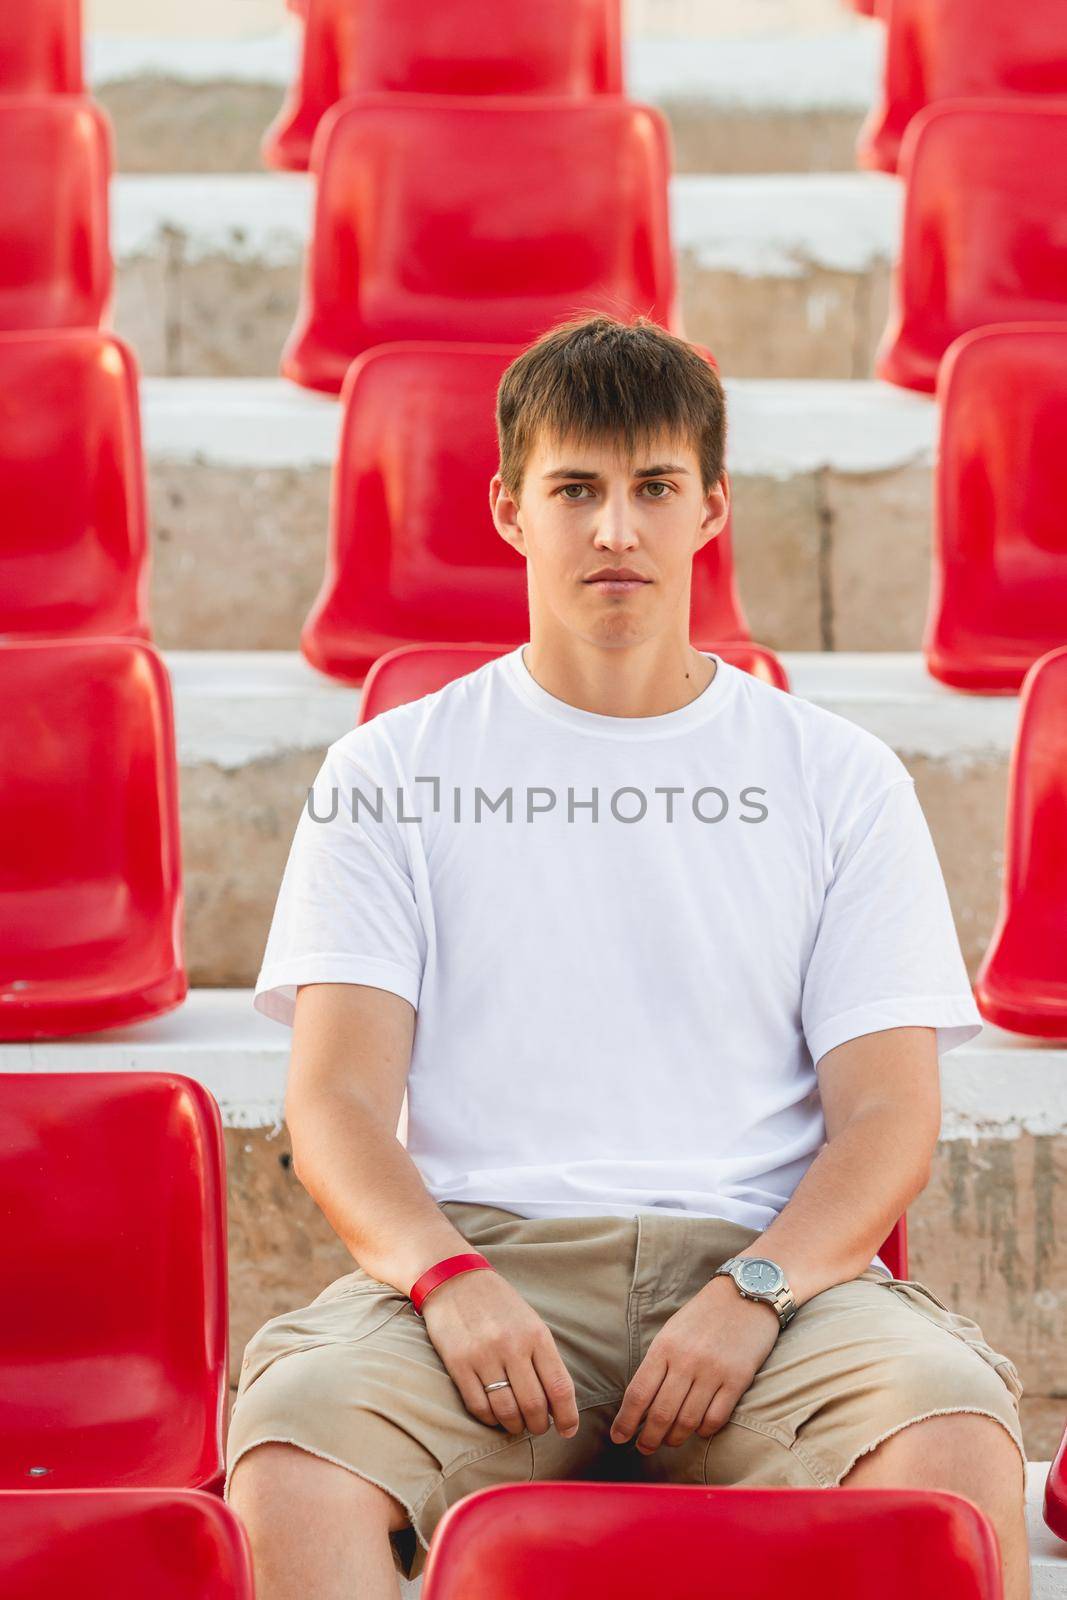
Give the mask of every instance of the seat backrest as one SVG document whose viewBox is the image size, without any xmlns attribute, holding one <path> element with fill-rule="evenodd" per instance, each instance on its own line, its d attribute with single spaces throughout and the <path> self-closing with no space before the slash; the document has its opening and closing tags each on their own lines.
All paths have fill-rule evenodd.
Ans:
<svg viewBox="0 0 1067 1600">
<path fill-rule="evenodd" d="M 521 353 L 522 345 L 461 345 L 402 341 L 368 351 L 351 365 L 344 388 L 342 424 L 333 483 L 329 545 L 323 584 L 302 633 L 301 648 L 315 667 L 345 681 L 360 682 L 373 661 L 386 650 L 413 640 L 439 644 L 477 640 L 503 648 L 527 639 L 529 619 L 526 562 L 493 527 L 487 488 L 500 463 L 494 419 L 496 391 L 505 368 Z M 692 632 L 698 638 L 740 640 L 749 637 L 734 578 L 729 526 L 699 551 L 694 563 L 691 603 Z"/>
<path fill-rule="evenodd" d="M 0 1491 L 0 1590 L 7 1600 L 62 1600 L 76 1594 L 80 1600 L 119 1600 L 119 1596 L 147 1596 L 160 1600 L 255 1600 L 250 1543 L 241 1521 L 225 1502 L 187 1488 L 117 1488 L 26 1490 Z"/>
<path fill-rule="evenodd" d="M 0 1488 L 24 1487 L 40 1469 L 44 1498 L 56 1487 L 117 1483 L 208 1485 L 218 1479 L 227 1392 L 227 1285 L 225 1169 L 221 1114 L 205 1086 L 181 1074 L 163 1071 L 6 1072 L 0 1076 L 0 1198 L 7 1293 L 20 1311 L 0 1326 L 0 1366 L 6 1374 Z"/>
<path fill-rule="evenodd" d="M 908 1488 L 856 1488 L 834 1495 L 818 1487 L 710 1487 L 657 1483 L 558 1482 L 549 1480 L 478 1489 L 452 1505 L 438 1524 L 425 1569 L 421 1600 L 543 1600 L 587 1600 L 590 1595 L 611 1595 L 613 1600 L 687 1600 L 697 1592 L 756 1600 L 779 1600 L 786 1566 L 790 1591 L 827 1600 L 895 1600 L 904 1591 L 913 1600 L 1002 1600 L 999 1552 L 992 1523 L 974 1502 L 952 1493 Z M 708 1586 L 694 1585 L 694 1572 L 708 1573 Z"/>
<path fill-rule="evenodd" d="M 881 91 L 861 132 L 857 151 L 863 165 L 888 171 L 897 171 L 902 137 L 911 118 L 929 102 L 980 96 L 1067 96 L 1067 9 L 1060 0 L 1028 0 L 1022 7 L 1005 7 L 1000 0 L 888 0 L 886 45 Z"/>
<path fill-rule="evenodd" d="M 11 4 L 0 6 L 0 95 L 19 94 L 79 94 L 83 92 L 81 0 L 33 0 L 29 5 Z"/>
<path fill-rule="evenodd" d="M 398 340 L 527 343 L 562 318 L 600 309 L 621 315 L 639 311 L 678 332 L 677 279 L 671 248 L 668 190 L 671 136 L 661 112 L 619 97 L 479 97 L 387 93 L 350 97 L 324 117 L 315 143 L 316 205 L 300 312 L 283 354 L 282 374 L 310 386 L 338 393 L 350 361 L 372 345 Z"/>
<path fill-rule="evenodd" d="M 981 99 L 932 103 L 910 120 L 901 150 L 901 173 L 906 183 L 902 248 L 894 277 L 893 306 L 876 359 L 876 375 L 894 383 L 933 393 L 941 356 L 956 337 L 985 324 L 1009 321 L 1060 321 L 1064 315 L 1064 284 L 1067 280 L 1067 232 L 1056 220 L 1067 213 L 1067 100 L 1024 101 L 1021 97 L 1009 100 Z"/>
<path fill-rule="evenodd" d="M 113 335 L 92 330 L 64 330 L 51 332 L 0 334 L 0 405 L 3 409 L 3 449 L 0 453 L 0 634 L 64 637 L 85 633 L 148 636 L 148 540 L 136 362 L 131 350 Z"/>
<path fill-rule="evenodd" d="M 4 95 L 0 97 L 0 227 L 0 332 L 99 326 L 109 306 L 113 272 L 108 235 L 108 185 L 112 162 L 111 127 L 102 109 L 87 98 L 68 95 Z"/>
<path fill-rule="evenodd" d="M 106 637 L 0 642 L 0 837 L 18 840 L 18 848 L 0 854 L 0 889 L 5 911 L 0 926 L 0 1039 L 46 1038 L 130 1022 L 174 1008 L 187 993 L 183 953 L 178 794 L 172 695 L 165 665 L 151 643 Z"/>
<path fill-rule="evenodd" d="M 269 167 L 306 169 L 314 132 L 324 112 L 346 95 L 381 90 L 469 95 L 525 93 L 580 96 L 623 92 L 620 0 L 541 0 L 535 7 L 518 0 L 450 0 L 446 7 L 433 0 L 309 0 L 299 75 L 264 140 L 263 155 Z"/>
<path fill-rule="evenodd" d="M 986 693 L 1017 692 L 1032 662 L 1067 638 L 1067 454 L 1067 323 L 995 324 L 962 336 L 947 351 L 939 373 L 940 440 L 937 454 L 931 600 L 923 646 L 930 673 L 953 686 Z"/>
</svg>

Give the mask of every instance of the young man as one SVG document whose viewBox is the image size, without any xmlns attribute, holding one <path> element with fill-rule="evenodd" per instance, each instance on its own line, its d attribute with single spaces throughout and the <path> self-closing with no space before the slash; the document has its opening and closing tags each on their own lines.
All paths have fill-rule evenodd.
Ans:
<svg viewBox="0 0 1067 1600">
<path fill-rule="evenodd" d="M 728 520 L 723 391 L 714 369 L 687 343 L 647 321 L 593 316 L 553 328 L 507 369 L 497 394 L 500 468 L 489 489 L 495 527 L 528 566 L 530 641 L 426 697 L 379 716 L 332 743 L 294 836 L 256 989 L 256 1007 L 294 1028 L 286 1108 L 298 1175 L 359 1264 L 305 1307 L 271 1319 L 248 1343 L 229 1435 L 226 1492 L 250 1530 L 260 1600 L 397 1595 L 397 1573 L 420 1573 L 432 1531 L 449 1504 L 485 1484 L 619 1472 L 700 1484 L 909 1484 L 960 1491 L 987 1510 L 1001 1540 L 1009 1600 L 1029 1594 L 1017 1368 L 921 1284 L 891 1279 L 875 1252 L 928 1180 L 940 1123 L 938 1056 L 981 1031 L 938 861 L 908 770 L 884 742 L 852 722 L 764 683 L 689 643 L 691 563 Z M 407 1148 L 395 1138 L 406 1088 Z"/>
</svg>

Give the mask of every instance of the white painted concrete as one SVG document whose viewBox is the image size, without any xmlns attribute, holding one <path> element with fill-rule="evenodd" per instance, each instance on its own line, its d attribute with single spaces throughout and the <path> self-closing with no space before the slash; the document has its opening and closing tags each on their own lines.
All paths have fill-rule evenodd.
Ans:
<svg viewBox="0 0 1067 1600">
<path fill-rule="evenodd" d="M 721 38 L 628 36 L 624 42 L 624 82 L 630 98 L 653 103 L 690 100 L 721 110 L 784 111 L 865 111 L 875 93 L 882 50 L 881 35 L 877 29 L 846 27 L 825 35 L 765 35 Z M 282 88 L 296 77 L 303 30 L 293 21 L 275 33 L 246 38 L 97 34 L 86 41 L 87 76 L 95 89 L 133 79 L 159 76 L 192 84 L 247 82 Z"/>
<path fill-rule="evenodd" d="M 871 473 L 933 463 L 937 414 L 934 398 L 873 381 L 728 379 L 729 467 L 734 474 L 785 479 L 827 467 L 842 473 Z M 152 459 L 255 469 L 329 467 L 336 456 L 340 414 L 339 401 L 274 378 L 146 378 L 141 383 L 144 441 Z"/>
<path fill-rule="evenodd" d="M 173 688 L 180 764 L 212 763 L 227 771 L 291 750 L 323 749 L 355 724 L 360 693 L 321 674 L 296 651 L 164 651 Z M 976 760 L 1006 760 L 1010 754 L 1018 715 L 1018 697 L 977 695 L 954 691 L 930 677 L 918 652 L 781 652 L 793 692 L 865 726 L 905 756 L 937 760 L 964 772 Z"/>
<path fill-rule="evenodd" d="M 193 989 L 180 1009 L 146 1023 L 58 1041 L 0 1045 L 0 1072 L 113 1071 L 178 1071 L 208 1087 L 219 1103 L 226 1127 L 280 1127 L 292 1032 L 253 1010 L 251 989 Z M 1044 1135 L 1067 1134 L 1067 1042 L 1039 1042 L 987 1025 L 981 1035 L 942 1057 L 943 1140 L 1017 1138 L 1022 1131 Z"/>
<path fill-rule="evenodd" d="M 855 274 L 895 259 L 901 222 L 902 188 L 897 179 L 879 172 L 827 174 L 673 175 L 670 188 L 671 227 L 675 248 L 692 252 L 703 267 L 751 277 L 796 277 L 813 267 Z M 181 233 L 185 258 L 193 260 L 216 255 L 277 266 L 300 262 L 310 229 L 312 179 L 305 173 L 118 175 L 112 181 L 111 214 L 112 251 L 119 261 L 158 253 L 165 230 Z"/>
</svg>

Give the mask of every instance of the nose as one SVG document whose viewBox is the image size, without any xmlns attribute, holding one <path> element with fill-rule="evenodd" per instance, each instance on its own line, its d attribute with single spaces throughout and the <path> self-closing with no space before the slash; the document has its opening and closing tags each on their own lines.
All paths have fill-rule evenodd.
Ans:
<svg viewBox="0 0 1067 1600">
<path fill-rule="evenodd" d="M 638 543 L 632 511 L 625 488 L 616 493 L 607 494 L 602 503 L 602 509 L 598 520 L 594 542 L 597 548 L 618 553 L 636 548 Z"/>
</svg>

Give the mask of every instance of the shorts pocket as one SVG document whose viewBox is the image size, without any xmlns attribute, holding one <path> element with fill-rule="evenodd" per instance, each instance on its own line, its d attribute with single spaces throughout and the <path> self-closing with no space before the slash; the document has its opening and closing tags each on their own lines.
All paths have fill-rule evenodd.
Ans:
<svg viewBox="0 0 1067 1600">
<path fill-rule="evenodd" d="M 1025 1388 L 1017 1367 L 1009 1357 L 993 1349 L 985 1338 L 979 1325 L 972 1319 L 950 1308 L 925 1285 L 917 1280 L 903 1280 L 886 1278 L 884 1283 L 919 1314 L 944 1328 L 970 1347 L 997 1372 L 1017 1403 Z"/>
</svg>

